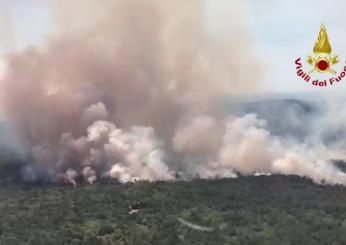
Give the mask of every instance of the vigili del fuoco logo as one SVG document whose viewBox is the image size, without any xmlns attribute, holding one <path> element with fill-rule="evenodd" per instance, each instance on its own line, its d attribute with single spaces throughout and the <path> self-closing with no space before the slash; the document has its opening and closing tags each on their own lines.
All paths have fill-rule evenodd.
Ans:
<svg viewBox="0 0 346 245">
<path fill-rule="evenodd" d="M 326 86 L 333 85 L 340 82 L 344 78 L 346 74 L 346 65 L 344 66 L 342 71 L 338 73 L 332 67 L 338 63 L 339 63 L 339 59 L 338 55 L 333 54 L 331 46 L 328 37 L 326 29 L 324 24 L 322 24 L 319 33 L 318 38 L 313 48 L 313 53 L 307 56 L 306 62 L 310 66 L 310 70 L 306 73 L 303 69 L 302 60 L 303 59 L 299 58 L 295 60 L 296 70 L 296 74 L 302 79 L 306 82 L 310 83 L 311 82 L 313 86 L 318 86 L 322 87 Z M 324 76 L 324 79 L 323 79 L 317 75 L 328 74 L 329 76 Z"/>
</svg>

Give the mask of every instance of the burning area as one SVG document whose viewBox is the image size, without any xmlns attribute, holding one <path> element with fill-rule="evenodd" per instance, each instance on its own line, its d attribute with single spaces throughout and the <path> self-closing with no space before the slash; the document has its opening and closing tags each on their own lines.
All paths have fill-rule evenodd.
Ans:
<svg viewBox="0 0 346 245">
<path fill-rule="evenodd" d="M 4 67 L 0 85 L 0 105 L 5 124 L 15 142 L 12 146 L 25 162 L 20 171 L 24 180 L 33 181 L 43 177 L 51 180 L 74 184 L 80 179 L 91 184 L 103 178 L 111 178 L 123 183 L 139 180 L 155 181 L 176 179 L 177 173 L 185 178 L 205 178 L 236 177 L 240 175 L 269 174 L 299 175 L 310 178 L 318 183 L 346 184 L 346 175 L 332 160 L 345 160 L 345 122 L 339 102 L 326 102 L 313 113 L 300 113 L 301 107 L 290 105 L 266 113 L 262 110 L 244 110 L 242 115 L 224 106 L 222 99 L 226 96 L 260 92 L 264 68 L 259 66 L 260 59 L 254 50 L 247 20 L 239 16 L 247 16 L 248 6 L 240 0 L 225 4 L 228 30 L 219 35 L 215 34 L 212 23 L 220 17 L 207 11 L 208 1 L 117 1 L 86 1 L 50 0 L 45 4 L 59 27 L 42 46 L 29 48 L 9 54 L 4 59 Z M 297 134 L 292 128 L 297 129 L 302 133 Z M 273 126 L 274 121 L 281 122 Z"/>
</svg>

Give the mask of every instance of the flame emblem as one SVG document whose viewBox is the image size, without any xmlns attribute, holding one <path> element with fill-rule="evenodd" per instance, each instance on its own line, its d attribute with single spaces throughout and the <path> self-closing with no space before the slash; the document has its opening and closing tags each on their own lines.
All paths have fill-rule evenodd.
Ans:
<svg viewBox="0 0 346 245">
<path fill-rule="evenodd" d="M 336 64 L 339 62 L 338 55 L 331 55 L 332 51 L 332 50 L 328 37 L 326 29 L 324 24 L 322 24 L 319 33 L 318 38 L 313 48 L 313 55 L 309 55 L 307 58 L 307 63 L 314 67 L 313 68 L 309 73 L 310 74 L 316 71 L 321 73 L 325 73 L 328 72 L 334 75 L 337 73 L 331 68 L 331 66 Z"/>
</svg>

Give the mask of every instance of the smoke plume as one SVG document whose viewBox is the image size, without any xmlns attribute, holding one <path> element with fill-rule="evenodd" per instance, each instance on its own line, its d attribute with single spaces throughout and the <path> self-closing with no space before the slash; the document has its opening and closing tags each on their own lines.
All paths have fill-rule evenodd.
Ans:
<svg viewBox="0 0 346 245">
<path fill-rule="evenodd" d="M 24 179 L 31 180 L 37 178 L 37 171 L 44 172 L 51 178 L 74 184 L 79 177 L 92 184 L 100 178 L 114 178 L 121 182 L 140 180 L 174 180 L 176 171 L 182 171 L 184 175 L 192 177 L 231 177 L 261 173 L 295 174 L 309 177 L 317 182 L 346 183 L 346 175 L 331 164 L 328 154 L 316 154 L 328 146 L 319 141 L 320 148 L 316 151 L 315 138 L 305 142 L 275 135 L 266 129 L 266 121 L 252 114 L 235 117 L 211 103 L 221 95 L 258 91 L 261 74 L 260 60 L 253 51 L 247 23 L 234 9 L 248 17 L 248 10 L 242 1 L 233 1 L 230 9 L 226 2 L 221 2 L 227 28 L 222 28 L 222 35 L 214 30 L 217 14 L 210 12 L 208 5 L 211 0 L 179 1 L 150 0 L 146 1 L 125 0 L 109 1 L 75 0 L 52 0 L 44 3 L 54 18 L 56 29 L 43 47 L 34 47 L 6 56 L 6 71 L 1 80 L 1 108 L 19 144 L 20 151 L 28 161 L 22 172 Z"/>
<path fill-rule="evenodd" d="M 239 174 L 243 175 L 262 174 L 282 174 L 287 175 L 292 174 L 310 178 L 318 183 L 326 182 L 333 184 L 346 184 L 346 174 L 338 169 L 331 161 L 331 159 L 338 159 L 341 155 L 341 151 L 335 148 L 327 150 L 325 145 L 312 144 L 314 141 L 307 140 L 302 143 L 292 139 L 273 135 L 265 129 L 266 121 L 257 118 L 256 114 L 248 114 L 242 117 L 225 120 L 224 126 L 220 126 L 223 132 L 219 138 L 219 146 L 214 148 L 210 147 L 207 149 L 211 150 L 206 157 L 191 149 L 191 145 L 195 149 L 205 147 L 205 141 L 200 141 L 198 137 L 200 134 L 197 129 L 196 121 L 192 122 L 184 128 L 177 131 L 176 139 L 183 138 L 184 140 L 176 141 L 176 149 L 184 153 L 185 157 L 184 163 L 188 166 L 189 172 L 202 177 L 233 177 Z M 191 141 L 190 147 L 184 147 L 185 143 Z M 200 122 L 207 121 L 205 117 L 198 119 Z M 216 136 L 211 131 L 204 131 Z M 198 143 L 198 148 L 193 145 Z M 188 128 L 193 126 L 195 130 Z M 214 119 L 209 118 L 210 122 Z M 185 133 L 186 129 L 189 133 Z"/>
</svg>

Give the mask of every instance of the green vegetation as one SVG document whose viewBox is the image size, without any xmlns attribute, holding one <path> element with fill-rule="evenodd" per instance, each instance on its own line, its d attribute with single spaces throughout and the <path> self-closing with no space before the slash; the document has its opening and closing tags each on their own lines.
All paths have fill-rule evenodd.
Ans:
<svg viewBox="0 0 346 245">
<path fill-rule="evenodd" d="M 136 245 L 157 244 L 161 245 L 170 244 L 257 244 L 293 245 L 346 244 L 346 188 L 339 186 L 318 186 L 308 180 L 290 176 L 273 176 L 269 177 L 247 177 L 235 179 L 215 180 L 196 180 L 192 182 L 164 182 L 152 183 L 140 182 L 131 184 L 99 183 L 95 185 L 63 186 L 46 186 L 4 185 L 0 187 L 0 245 L 56 245 L 71 244 L 96 245 L 125 244 Z M 212 228 L 212 231 L 203 231 L 194 229 L 183 223 L 182 219 L 186 222 L 205 227 Z M 131 207 L 140 210 L 132 214 L 128 214 Z"/>
</svg>

